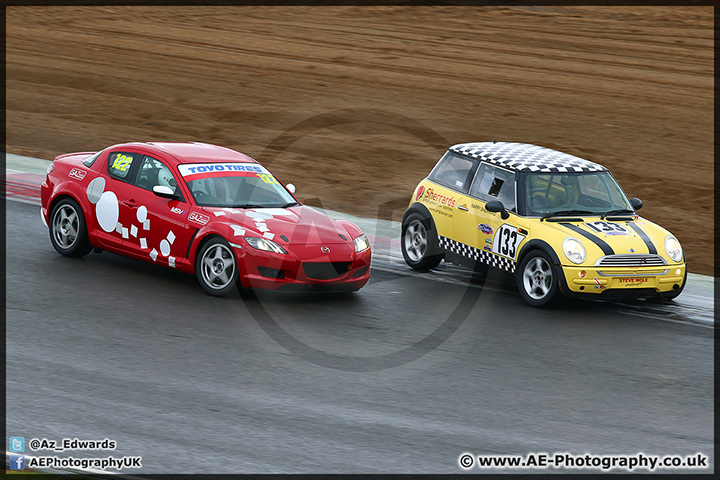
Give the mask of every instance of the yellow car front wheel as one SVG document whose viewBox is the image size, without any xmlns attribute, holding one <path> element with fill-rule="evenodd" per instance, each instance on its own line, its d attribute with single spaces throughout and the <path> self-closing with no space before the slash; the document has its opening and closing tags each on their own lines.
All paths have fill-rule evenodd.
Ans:
<svg viewBox="0 0 720 480">
<path fill-rule="evenodd" d="M 518 270 L 517 279 L 519 291 L 524 300 L 530 305 L 536 307 L 544 307 L 550 305 L 558 296 L 558 281 L 560 273 L 554 265 L 547 254 L 540 250 L 534 250 L 525 256 L 521 262 Z"/>
</svg>

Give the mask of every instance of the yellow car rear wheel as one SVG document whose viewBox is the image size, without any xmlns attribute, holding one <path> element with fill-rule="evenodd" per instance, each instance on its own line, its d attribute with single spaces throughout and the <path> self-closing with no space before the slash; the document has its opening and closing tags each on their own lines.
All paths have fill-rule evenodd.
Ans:
<svg viewBox="0 0 720 480">
<path fill-rule="evenodd" d="M 437 267 L 442 259 L 442 255 L 430 255 L 430 252 L 437 250 L 437 234 L 429 227 L 429 223 L 418 213 L 413 213 L 406 218 L 402 226 L 401 247 L 403 256 L 407 264 L 412 268 L 418 270 L 428 270 Z"/>
</svg>

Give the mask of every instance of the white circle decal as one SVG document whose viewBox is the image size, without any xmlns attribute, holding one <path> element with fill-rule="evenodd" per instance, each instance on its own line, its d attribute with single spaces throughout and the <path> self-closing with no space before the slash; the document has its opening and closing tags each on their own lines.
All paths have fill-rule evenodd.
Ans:
<svg viewBox="0 0 720 480">
<path fill-rule="evenodd" d="M 96 217 L 101 228 L 106 232 L 110 232 L 115 231 L 119 217 L 119 206 L 117 198 L 114 192 L 108 191 L 102 194 L 96 206 Z"/>
<path fill-rule="evenodd" d="M 162 255 L 167 257 L 170 253 L 170 245 L 168 241 L 164 239 L 160 243 L 160 250 Z"/>
<path fill-rule="evenodd" d="M 138 208 L 137 213 L 137 219 L 140 223 L 144 223 L 147 218 L 147 208 L 143 205 Z"/>
<path fill-rule="evenodd" d="M 86 192 L 89 200 L 92 204 L 96 204 L 100 199 L 106 185 L 104 177 L 97 177 L 91 181 L 88 185 Z"/>
</svg>

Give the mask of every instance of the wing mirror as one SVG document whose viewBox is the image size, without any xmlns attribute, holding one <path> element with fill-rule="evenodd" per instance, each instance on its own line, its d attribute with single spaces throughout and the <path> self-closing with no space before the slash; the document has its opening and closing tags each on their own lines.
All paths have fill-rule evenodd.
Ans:
<svg viewBox="0 0 720 480">
<path fill-rule="evenodd" d="M 295 194 L 296 188 L 294 184 L 291 183 L 286 185 L 287 190 L 291 192 L 289 193 Z"/>
<path fill-rule="evenodd" d="M 485 207 L 488 211 L 497 213 L 501 213 L 501 218 L 504 220 L 509 218 L 509 214 L 502 203 L 502 202 L 495 200 L 487 203 Z"/>
<path fill-rule="evenodd" d="M 632 198 L 630 202 L 634 209 L 637 210 L 641 209 L 643 205 L 643 202 L 638 198 Z"/>
<path fill-rule="evenodd" d="M 166 186 L 157 185 L 153 187 L 153 193 L 157 196 L 164 198 L 173 199 L 177 198 L 177 196 L 171 188 Z"/>
</svg>

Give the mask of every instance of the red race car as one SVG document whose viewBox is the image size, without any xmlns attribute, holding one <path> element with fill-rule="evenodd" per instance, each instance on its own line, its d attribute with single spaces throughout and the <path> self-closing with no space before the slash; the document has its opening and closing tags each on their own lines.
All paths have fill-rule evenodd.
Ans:
<svg viewBox="0 0 720 480">
<path fill-rule="evenodd" d="M 368 240 L 359 227 L 348 221 L 336 221 L 310 207 L 302 205 L 294 196 L 295 186 L 282 184 L 264 167 L 248 156 L 224 147 L 194 142 L 180 143 L 147 142 L 114 145 L 99 152 L 72 153 L 58 156 L 47 170 L 47 177 L 41 188 L 41 215 L 49 230 L 52 245 L 63 256 L 80 256 L 105 250 L 195 274 L 203 288 L 212 295 L 224 295 L 235 287 L 299 290 L 358 290 L 368 282 L 371 253 Z"/>
</svg>

